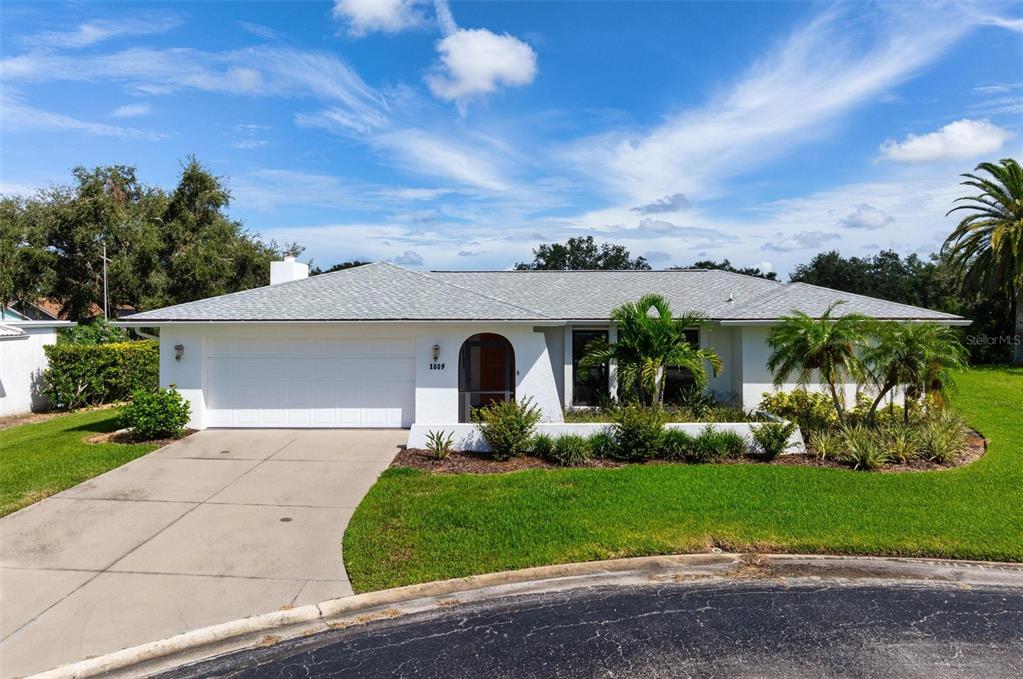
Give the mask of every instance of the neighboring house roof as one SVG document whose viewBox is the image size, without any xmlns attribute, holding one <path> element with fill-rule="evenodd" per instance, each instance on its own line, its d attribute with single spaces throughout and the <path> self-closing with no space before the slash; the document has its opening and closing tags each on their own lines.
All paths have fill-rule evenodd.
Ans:
<svg viewBox="0 0 1023 679">
<path fill-rule="evenodd" d="M 6 324 L 0 323 L 0 340 L 17 339 L 23 338 L 27 336 L 22 329 Z"/>
<path fill-rule="evenodd" d="M 571 271 L 417 272 L 384 261 L 331 273 L 134 314 L 126 322 L 135 325 L 163 322 L 445 320 L 607 321 L 613 308 L 653 291 L 666 296 L 677 313 L 695 311 L 715 320 L 738 322 L 772 320 L 798 309 L 817 316 L 832 302 L 845 300 L 838 313 L 860 312 L 877 318 L 963 322 L 962 317 L 799 283 L 786 284 L 724 271 L 696 269 L 665 271 Z"/>
</svg>

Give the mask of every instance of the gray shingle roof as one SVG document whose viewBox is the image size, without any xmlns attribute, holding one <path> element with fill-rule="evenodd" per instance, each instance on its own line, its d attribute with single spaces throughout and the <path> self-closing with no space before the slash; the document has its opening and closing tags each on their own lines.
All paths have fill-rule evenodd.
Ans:
<svg viewBox="0 0 1023 679">
<path fill-rule="evenodd" d="M 25 334 L 23 330 L 17 327 L 0 323 L 0 339 L 11 339 L 23 337 Z"/>
<path fill-rule="evenodd" d="M 956 316 L 800 283 L 787 284 L 716 270 L 645 271 L 564 271 L 420 272 L 381 262 L 309 278 L 178 305 L 132 315 L 129 322 L 203 321 L 382 320 L 606 320 L 614 307 L 650 292 L 664 294 L 677 312 L 697 311 L 715 320 L 770 320 L 798 309 L 817 316 L 834 301 L 847 300 L 839 312 L 857 312 L 881 318 L 962 321 Z"/>
</svg>

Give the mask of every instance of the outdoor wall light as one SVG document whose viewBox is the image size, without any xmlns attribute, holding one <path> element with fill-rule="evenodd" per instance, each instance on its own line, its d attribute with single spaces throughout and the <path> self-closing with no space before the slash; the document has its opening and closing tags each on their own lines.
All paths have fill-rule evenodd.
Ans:
<svg viewBox="0 0 1023 679">
<path fill-rule="evenodd" d="M 183 356 L 184 352 L 184 347 L 181 343 L 174 346 L 175 360 L 180 361 Z"/>
<path fill-rule="evenodd" d="M 434 362 L 438 361 L 439 356 L 440 348 L 439 344 L 435 344 L 432 348 L 432 357 Z"/>
</svg>

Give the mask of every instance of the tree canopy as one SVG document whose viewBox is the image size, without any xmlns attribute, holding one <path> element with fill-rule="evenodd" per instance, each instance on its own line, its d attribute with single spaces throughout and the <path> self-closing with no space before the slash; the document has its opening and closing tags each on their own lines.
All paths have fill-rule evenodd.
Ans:
<svg viewBox="0 0 1023 679">
<path fill-rule="evenodd" d="M 73 183 L 42 190 L 30 198 L 6 197 L 0 200 L 0 303 L 52 298 L 61 302 L 63 315 L 75 321 L 92 317 L 95 306 L 102 306 L 102 254 L 105 245 L 108 259 L 108 301 L 111 309 L 128 306 L 140 309 L 155 308 L 268 284 L 270 262 L 281 254 L 277 243 L 266 243 L 227 215 L 231 197 L 221 180 L 193 157 L 184 164 L 176 187 L 169 194 L 159 187 L 145 185 L 139 180 L 134 167 L 122 165 L 73 169 Z"/>
<path fill-rule="evenodd" d="M 764 271 L 757 267 L 736 267 L 731 264 L 730 260 L 726 258 L 720 262 L 713 260 L 701 260 L 688 267 L 672 267 L 672 269 L 682 269 L 686 268 L 701 269 L 714 269 L 772 280 L 777 280 L 777 273 L 773 271 Z"/>
<path fill-rule="evenodd" d="M 534 260 L 530 263 L 517 263 L 515 268 L 519 270 L 647 270 L 651 268 L 646 259 L 641 256 L 633 258 L 628 249 L 621 245 L 605 243 L 598 246 L 592 236 L 569 238 L 566 243 L 541 244 L 533 250 Z"/>
</svg>

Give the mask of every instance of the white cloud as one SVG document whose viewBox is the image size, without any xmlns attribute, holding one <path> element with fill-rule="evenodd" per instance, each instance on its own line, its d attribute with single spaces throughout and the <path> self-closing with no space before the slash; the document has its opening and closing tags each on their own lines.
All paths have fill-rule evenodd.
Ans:
<svg viewBox="0 0 1023 679">
<path fill-rule="evenodd" d="M 536 54 L 528 44 L 508 34 L 498 35 L 486 29 L 457 29 L 436 44 L 441 59 L 432 72 L 426 76 L 426 82 L 435 96 L 447 100 L 463 102 L 473 97 L 493 92 L 500 86 L 523 86 L 532 82 L 537 72 Z"/>
<path fill-rule="evenodd" d="M 396 264 L 404 266 L 421 266 L 423 263 L 423 257 L 417 252 L 410 250 L 406 250 L 401 255 L 394 257 L 392 261 Z"/>
<path fill-rule="evenodd" d="M 87 121 L 65 115 L 36 108 L 25 103 L 20 97 L 8 94 L 0 100 L 0 109 L 3 115 L 3 126 L 5 131 L 28 130 L 70 131 L 81 132 L 91 135 L 123 138 L 156 140 L 166 138 L 163 134 L 127 127 L 122 127 Z"/>
<path fill-rule="evenodd" d="M 962 160 L 990 154 L 999 150 L 1014 134 L 985 120 L 962 119 L 948 124 L 937 131 L 920 135 L 910 134 L 902 141 L 887 140 L 881 147 L 881 153 L 888 159 L 906 162 L 922 162 L 940 160 Z"/>
<path fill-rule="evenodd" d="M 895 220 L 892 216 L 867 203 L 863 203 L 856 206 L 854 210 L 845 217 L 838 221 L 837 225 L 844 228 L 859 229 L 879 229 L 888 225 Z"/>
<path fill-rule="evenodd" d="M 493 191 L 505 191 L 510 187 L 509 182 L 504 178 L 495 161 L 487 156 L 479 147 L 463 144 L 413 128 L 406 128 L 380 134 L 373 138 L 372 143 L 379 148 L 394 153 L 399 163 L 425 174 L 456 180 L 463 184 Z"/>
<path fill-rule="evenodd" d="M 81 48 L 119 37 L 129 37 L 163 33 L 179 26 L 182 22 L 182 18 L 174 15 L 149 14 L 137 18 L 117 19 L 98 19 L 79 24 L 75 29 L 67 31 L 48 31 L 28 36 L 24 39 L 25 43 L 36 47 L 57 48 Z"/>
<path fill-rule="evenodd" d="M 652 202 L 632 208 L 633 211 L 642 214 L 667 213 L 683 211 L 692 207 L 685 195 L 681 193 L 675 193 Z"/>
<path fill-rule="evenodd" d="M 150 114 L 152 109 L 150 104 L 146 102 L 147 103 L 128 104 L 117 107 L 111 112 L 111 116 L 121 118 L 130 118 L 142 116 Z"/>
<path fill-rule="evenodd" d="M 349 35 L 362 36 L 371 32 L 395 33 L 424 24 L 424 17 L 414 0 L 335 0 L 333 10 L 334 17 L 347 23 Z"/>
<path fill-rule="evenodd" d="M 764 55 L 734 85 L 720 92 L 704 105 L 685 110 L 652 129 L 638 132 L 629 128 L 578 140 L 565 150 L 563 157 L 581 172 L 604 184 L 618 200 L 628 200 L 631 205 L 647 203 L 677 192 L 705 196 L 720 195 L 725 179 L 750 171 L 814 139 L 832 132 L 834 124 L 856 107 L 875 101 L 878 96 L 903 82 L 942 53 L 969 28 L 964 22 L 956 21 L 954 8 L 942 8 L 938 11 L 889 3 L 855 17 L 851 5 L 835 5 L 813 19 Z"/>
<path fill-rule="evenodd" d="M 789 235 L 778 233 L 773 239 L 762 245 L 762 249 L 770 251 L 787 252 L 798 250 L 819 249 L 825 244 L 840 239 L 840 235 L 832 232 L 812 231 L 802 231 Z"/>
</svg>

